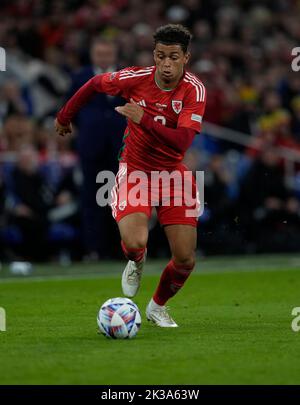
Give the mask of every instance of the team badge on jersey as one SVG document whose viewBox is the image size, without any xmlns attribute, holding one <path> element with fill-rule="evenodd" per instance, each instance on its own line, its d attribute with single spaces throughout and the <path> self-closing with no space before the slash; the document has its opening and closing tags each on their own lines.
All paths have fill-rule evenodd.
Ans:
<svg viewBox="0 0 300 405">
<path fill-rule="evenodd" d="M 178 114 L 181 112 L 182 108 L 182 101 L 174 100 L 172 100 L 172 107 L 175 113 Z"/>
</svg>

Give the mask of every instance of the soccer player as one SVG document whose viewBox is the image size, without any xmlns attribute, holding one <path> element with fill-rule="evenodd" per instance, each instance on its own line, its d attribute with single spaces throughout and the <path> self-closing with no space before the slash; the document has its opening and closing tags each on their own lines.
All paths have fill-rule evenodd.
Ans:
<svg viewBox="0 0 300 405">
<path fill-rule="evenodd" d="M 189 48 L 191 33 L 181 25 L 168 24 L 157 29 L 154 35 L 154 56 L 155 66 L 145 67 L 131 67 L 115 72 L 96 75 L 80 88 L 58 113 L 55 124 L 57 133 L 63 136 L 72 131 L 71 121 L 82 106 L 97 92 L 123 96 L 128 102 L 123 106 L 117 107 L 116 111 L 126 117 L 128 123 L 123 139 L 124 143 L 120 153 L 120 167 L 112 194 L 113 198 L 112 205 L 113 215 L 118 224 L 123 252 L 129 261 L 122 275 L 122 288 L 125 296 L 134 297 L 139 288 L 146 256 L 146 248 L 148 236 L 148 223 L 153 207 L 153 201 L 148 201 L 148 205 L 132 203 L 127 197 L 132 185 L 128 182 L 125 197 L 121 192 L 129 174 L 137 170 L 146 173 L 148 180 L 153 172 L 162 171 L 183 173 L 188 170 L 181 162 L 195 135 L 200 132 L 206 99 L 205 87 L 197 77 L 184 69 L 190 58 Z M 163 205 L 159 196 L 159 204 L 156 208 L 158 219 L 164 230 L 168 240 L 172 256 L 162 274 L 157 288 L 146 309 L 146 318 L 161 327 L 178 327 L 169 314 L 164 304 L 180 290 L 191 273 L 195 265 L 195 253 L 197 234 L 197 216 L 186 216 L 187 207 L 184 201 L 180 206 L 174 203 L 176 192 L 173 182 L 169 191 L 171 197 L 169 206 Z M 193 194 L 197 188 L 193 178 Z M 151 188 L 151 179 L 145 187 Z"/>
</svg>

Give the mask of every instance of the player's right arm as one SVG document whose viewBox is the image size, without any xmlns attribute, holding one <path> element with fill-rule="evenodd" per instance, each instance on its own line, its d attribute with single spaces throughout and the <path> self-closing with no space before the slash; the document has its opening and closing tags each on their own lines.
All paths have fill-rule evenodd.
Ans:
<svg viewBox="0 0 300 405">
<path fill-rule="evenodd" d="M 104 93 L 115 96 L 116 95 L 120 95 L 126 98 L 125 86 L 128 90 L 128 86 L 125 80 L 121 81 L 119 78 L 122 71 L 109 73 L 97 75 L 92 78 L 81 87 L 67 102 L 58 113 L 55 122 L 55 128 L 58 134 L 62 136 L 72 132 L 72 127 L 71 122 L 80 109 L 97 93 Z"/>
</svg>

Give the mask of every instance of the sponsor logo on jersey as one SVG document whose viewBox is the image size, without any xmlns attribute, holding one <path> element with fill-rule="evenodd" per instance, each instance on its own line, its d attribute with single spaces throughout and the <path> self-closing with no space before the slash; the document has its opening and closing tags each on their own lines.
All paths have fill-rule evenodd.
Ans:
<svg viewBox="0 0 300 405">
<path fill-rule="evenodd" d="M 155 103 L 157 104 L 155 104 L 157 108 L 161 111 L 165 108 L 167 108 L 167 104 Z"/>
<path fill-rule="evenodd" d="M 146 105 L 145 100 L 141 100 L 136 103 L 141 106 L 146 107 Z"/>
<path fill-rule="evenodd" d="M 172 100 L 172 107 L 175 113 L 178 114 L 181 112 L 182 108 L 182 101 L 174 100 Z"/>
<path fill-rule="evenodd" d="M 194 114 L 192 114 L 191 119 L 192 120 L 196 121 L 200 123 L 202 122 L 202 118 L 204 118 L 200 115 Z"/>
</svg>

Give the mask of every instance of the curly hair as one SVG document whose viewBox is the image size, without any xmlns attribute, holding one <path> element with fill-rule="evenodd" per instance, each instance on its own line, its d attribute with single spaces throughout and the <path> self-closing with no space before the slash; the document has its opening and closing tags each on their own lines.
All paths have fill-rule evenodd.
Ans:
<svg viewBox="0 0 300 405">
<path fill-rule="evenodd" d="M 167 45 L 171 45 L 176 44 L 180 45 L 184 53 L 186 53 L 188 49 L 190 42 L 192 38 L 192 35 L 188 29 L 183 26 L 179 24 L 170 24 L 159 27 L 153 35 L 155 44 L 160 43 Z"/>
</svg>

